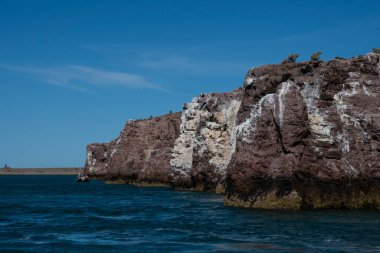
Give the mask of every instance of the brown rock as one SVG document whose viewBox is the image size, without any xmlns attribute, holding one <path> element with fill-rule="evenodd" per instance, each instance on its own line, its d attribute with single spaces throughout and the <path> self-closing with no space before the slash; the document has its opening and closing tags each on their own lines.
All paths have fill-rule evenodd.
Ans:
<svg viewBox="0 0 380 253">
<path fill-rule="evenodd" d="M 264 208 L 267 202 L 267 208 L 273 208 L 265 198 L 272 199 L 274 195 L 279 199 L 293 200 L 296 208 L 359 208 L 380 206 L 380 185 L 376 177 L 380 167 L 379 152 L 377 148 L 378 139 L 380 100 L 378 96 L 380 92 L 379 67 L 379 55 L 370 54 L 365 58 L 350 60 L 337 60 L 311 67 L 309 63 L 287 64 L 277 66 L 272 65 L 250 70 L 246 78 L 246 84 L 242 104 L 246 105 L 257 104 L 261 109 L 253 112 L 250 106 L 241 106 L 239 113 L 239 123 L 245 127 L 237 136 L 237 149 L 228 168 L 226 203 L 230 204 Z M 271 76 L 272 83 L 266 78 L 262 79 L 261 76 Z M 291 194 L 297 194 L 297 198 L 287 198 Z"/>
<path fill-rule="evenodd" d="M 172 148 L 179 133 L 180 113 L 173 113 L 162 116 L 144 120 L 129 121 L 117 139 L 108 144 L 92 144 L 87 147 L 88 155 L 85 171 L 91 176 L 103 176 L 106 180 L 113 181 L 118 181 L 126 183 L 136 183 L 169 184 L 170 169 L 169 162 Z"/>
<path fill-rule="evenodd" d="M 184 105 L 183 113 L 170 114 L 147 120 L 133 121 L 128 123 L 118 138 L 107 144 L 92 144 L 87 147 L 86 171 L 93 176 L 100 176 L 110 180 L 121 180 L 127 183 L 158 183 L 171 184 L 173 188 L 225 192 L 225 204 L 257 208 L 295 209 L 304 208 L 380 208 L 380 202 L 380 62 L 380 55 L 371 53 L 363 57 L 348 59 L 338 59 L 327 62 L 309 62 L 268 65 L 249 70 L 241 88 L 229 93 L 202 94 Z"/>
</svg>

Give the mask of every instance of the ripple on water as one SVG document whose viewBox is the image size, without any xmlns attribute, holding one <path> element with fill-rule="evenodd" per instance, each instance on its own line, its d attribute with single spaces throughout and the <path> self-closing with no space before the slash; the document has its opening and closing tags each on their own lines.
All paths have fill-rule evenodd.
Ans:
<svg viewBox="0 0 380 253">
<path fill-rule="evenodd" d="M 94 181 L 88 184 L 76 184 L 72 176 L 9 177 L 0 177 L 0 193 L 0 251 L 45 252 L 202 252 L 380 252 L 380 213 L 369 211 L 263 211 L 224 207 L 222 195 L 194 192 L 177 192 L 164 188 L 141 188 L 125 185 L 106 185 L 99 181 Z"/>
</svg>

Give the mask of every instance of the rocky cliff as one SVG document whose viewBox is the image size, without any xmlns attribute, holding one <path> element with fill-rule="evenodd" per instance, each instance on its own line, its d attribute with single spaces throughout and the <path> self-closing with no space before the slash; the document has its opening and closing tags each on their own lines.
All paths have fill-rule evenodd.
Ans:
<svg viewBox="0 0 380 253">
<path fill-rule="evenodd" d="M 87 146 L 87 156 L 85 170 L 91 177 L 102 178 L 108 181 L 113 182 L 143 184 L 169 184 L 170 169 L 168 165 L 171 157 L 171 151 L 174 145 L 175 140 L 179 135 L 180 113 L 173 113 L 145 120 L 129 120 L 117 139 L 109 143 L 91 144 Z"/>
<path fill-rule="evenodd" d="M 214 191 L 225 194 L 225 204 L 229 205 L 259 208 L 380 208 L 380 200 L 380 55 L 371 53 L 363 57 L 348 59 L 337 59 L 325 63 L 320 61 L 271 65 L 250 69 L 241 88 L 229 93 L 202 94 L 184 105 L 182 113 L 170 114 L 151 119 L 129 122 L 116 140 L 109 143 L 88 145 L 87 150 L 86 170 L 91 176 L 131 183 L 169 184 L 176 189 L 184 189 Z"/>
</svg>

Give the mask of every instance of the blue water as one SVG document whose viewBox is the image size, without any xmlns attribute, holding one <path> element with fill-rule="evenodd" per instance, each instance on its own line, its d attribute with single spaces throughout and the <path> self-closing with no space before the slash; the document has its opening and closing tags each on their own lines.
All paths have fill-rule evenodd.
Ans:
<svg viewBox="0 0 380 253">
<path fill-rule="evenodd" d="M 76 183 L 73 176 L 0 176 L 0 252 L 356 252 L 380 252 L 380 211 L 269 211 L 224 207 L 221 196 L 207 193 L 179 192 L 164 188 L 141 188 L 125 185 L 108 185 L 98 181 L 87 183 Z"/>
</svg>

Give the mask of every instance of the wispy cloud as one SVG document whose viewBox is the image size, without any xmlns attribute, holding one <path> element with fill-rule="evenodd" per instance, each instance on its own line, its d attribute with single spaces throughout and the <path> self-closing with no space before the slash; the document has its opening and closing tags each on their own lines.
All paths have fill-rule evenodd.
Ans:
<svg viewBox="0 0 380 253">
<path fill-rule="evenodd" d="M 235 74 L 248 69 L 252 64 L 260 66 L 261 62 L 255 62 L 244 60 L 238 57 L 232 58 L 225 53 L 226 49 L 222 44 L 214 45 L 194 45 L 178 47 L 158 47 L 152 48 L 148 45 L 138 44 L 140 45 L 130 44 L 90 44 L 82 46 L 87 50 L 102 54 L 113 59 L 122 59 L 125 64 L 129 64 L 140 67 L 147 70 L 162 71 L 166 73 L 177 73 L 187 75 L 210 75 Z M 229 45 L 233 49 L 233 46 Z"/>
<path fill-rule="evenodd" d="M 0 68 L 33 76 L 46 83 L 78 91 L 86 91 L 89 86 L 104 87 L 118 86 L 132 88 L 142 88 L 153 89 L 163 91 L 167 91 L 167 90 L 139 75 L 122 72 L 108 71 L 84 66 L 70 65 L 52 68 L 29 67 L 9 65 L 0 65 Z"/>
<path fill-rule="evenodd" d="M 175 71 L 184 73 L 199 74 L 208 74 L 212 73 L 215 74 L 222 73 L 226 74 L 235 73 L 239 71 L 246 70 L 250 64 L 246 63 L 238 62 L 223 60 L 225 61 L 198 59 L 191 57 L 173 55 L 151 54 L 146 54 L 141 57 L 141 59 L 136 63 L 140 66 L 148 69 L 159 70 Z"/>
</svg>

